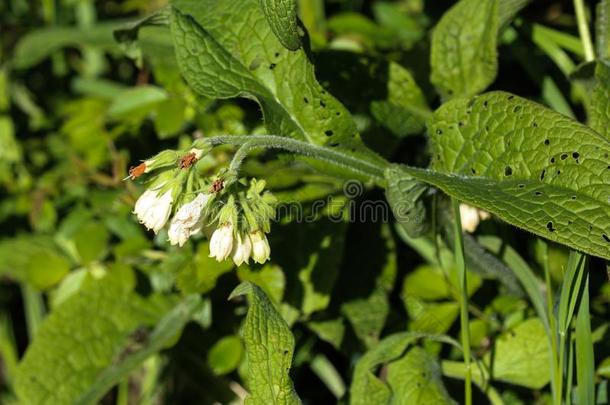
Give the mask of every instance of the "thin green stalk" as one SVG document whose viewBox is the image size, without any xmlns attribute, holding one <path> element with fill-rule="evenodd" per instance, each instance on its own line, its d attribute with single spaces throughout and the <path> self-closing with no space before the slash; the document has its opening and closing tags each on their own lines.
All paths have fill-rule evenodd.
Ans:
<svg viewBox="0 0 610 405">
<path fill-rule="evenodd" d="M 572 371 L 571 345 L 572 345 L 570 329 L 575 309 L 578 301 L 581 288 L 584 270 L 584 258 L 582 254 L 574 251 L 570 251 L 568 262 L 562 285 L 557 315 L 557 330 L 559 339 L 558 366 L 558 370 L 562 376 L 567 374 L 565 382 L 565 390 L 571 385 L 572 381 L 571 377 Z M 563 380 L 559 378 L 560 388 L 556 393 L 555 400 L 555 404 L 561 404 L 564 388 Z M 566 359 L 570 362 L 566 365 Z"/>
<path fill-rule="evenodd" d="M 595 401 L 595 388 L 594 379 L 595 371 L 593 342 L 591 332 L 591 322 L 589 310 L 589 275 L 586 265 L 583 270 L 586 273 L 576 320 L 575 343 L 576 367 L 578 400 L 580 404 L 593 404 Z"/>
<path fill-rule="evenodd" d="M 460 297 L 460 320 L 464 362 L 466 368 L 465 381 L 465 405 L 472 405 L 472 380 L 471 357 L 468 304 L 468 294 L 463 239 L 460 213 L 458 200 L 452 198 L 452 203 L 455 216 L 454 226 L 455 238 L 455 256 L 457 275 Z"/>
<path fill-rule="evenodd" d="M 23 302 L 24 302 L 26 322 L 29 340 L 32 341 L 37 332 L 44 317 L 44 306 L 42 294 L 27 284 L 23 284 L 21 288 Z"/>
<path fill-rule="evenodd" d="M 585 58 L 585 61 L 593 61 L 595 57 L 594 49 L 590 33 L 586 16 L 585 11 L 584 4 L 583 0 L 573 0 L 577 21 L 579 33 L 583 46 Z"/>
<path fill-rule="evenodd" d="M 554 301 L 552 283 L 550 272 L 548 253 L 548 245 L 544 241 L 539 239 L 538 242 L 541 246 L 543 253 L 543 268 L 545 277 L 546 291 L 546 307 L 549 325 L 549 335 L 551 350 L 551 387 L 555 405 L 561 405 L 562 379 L 562 371 L 559 367 L 559 360 L 558 356 L 559 352 L 558 343 L 558 334 L 556 318 L 553 308 Z"/>
<path fill-rule="evenodd" d="M 227 136 L 217 136 L 196 141 L 194 147 L 198 145 L 204 149 L 206 144 L 214 146 L 223 144 L 236 145 L 243 145 L 238 152 L 239 157 L 234 160 L 234 166 L 240 167 L 241 161 L 251 150 L 259 148 L 270 149 L 280 149 L 292 152 L 340 167 L 356 175 L 366 177 L 379 184 L 384 184 L 384 170 L 389 163 L 386 162 L 382 164 L 368 160 L 360 156 L 356 157 L 338 150 L 326 147 L 315 145 L 285 137 L 273 135 L 258 135 L 236 136 L 229 135 Z"/>
</svg>

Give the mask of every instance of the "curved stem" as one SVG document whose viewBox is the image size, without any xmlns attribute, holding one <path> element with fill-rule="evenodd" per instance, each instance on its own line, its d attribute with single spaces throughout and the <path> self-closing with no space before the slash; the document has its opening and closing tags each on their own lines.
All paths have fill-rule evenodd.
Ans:
<svg viewBox="0 0 610 405">
<path fill-rule="evenodd" d="M 585 11 L 583 0 L 573 0 L 576 15 L 578 26 L 579 33 L 583 46 L 585 57 L 585 61 L 589 62 L 595 60 L 595 55 L 592 41 L 586 16 Z"/>
<path fill-rule="evenodd" d="M 368 178 L 379 184 L 384 184 L 384 170 L 389 163 L 381 164 L 367 160 L 365 157 L 356 157 L 331 148 L 315 145 L 289 138 L 273 135 L 250 135 L 244 136 L 222 135 L 196 141 L 195 144 L 200 143 L 207 143 L 213 146 L 224 144 L 237 145 L 241 145 L 241 148 L 237 151 L 231 164 L 231 169 L 238 169 L 241 163 L 248 153 L 254 149 L 260 148 L 271 149 L 280 149 L 292 152 L 340 167 L 358 176 Z"/>
</svg>

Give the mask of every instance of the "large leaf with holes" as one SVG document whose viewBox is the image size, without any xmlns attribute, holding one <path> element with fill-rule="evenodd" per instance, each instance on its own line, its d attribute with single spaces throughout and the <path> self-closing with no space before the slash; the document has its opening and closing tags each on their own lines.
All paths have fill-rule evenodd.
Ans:
<svg viewBox="0 0 610 405">
<path fill-rule="evenodd" d="M 610 259 L 610 142 L 600 134 L 577 122 L 530 101 L 502 92 L 494 92 L 477 97 L 452 101 L 438 109 L 429 128 L 434 159 L 431 166 L 432 170 L 406 169 L 407 174 L 435 185 L 456 198 L 490 211 L 510 223 L 539 235 L 592 255 Z"/>
<path fill-rule="evenodd" d="M 249 302 L 249 308 L 242 331 L 242 337 L 245 343 L 248 369 L 248 386 L 250 394 L 245 400 L 245 404 L 300 404 L 301 402 L 295 391 L 289 375 L 295 343 L 294 338 L 288 326 L 264 292 L 257 286 L 249 282 L 244 282 L 233 291 L 230 298 L 247 295 Z"/>
<path fill-rule="evenodd" d="M 499 28 L 498 0 L 461 0 L 445 13 L 435 28 L 432 37 L 431 60 L 431 80 L 445 98 L 449 98 L 457 96 L 471 96 L 483 90 L 494 80 L 497 73 L 497 56 L 496 41 Z"/>
<path fill-rule="evenodd" d="M 294 51 L 300 47 L 300 41 L 297 22 L 297 0 L 259 0 L 270 26 L 280 42 L 288 49 Z"/>
<path fill-rule="evenodd" d="M 316 81 L 313 67 L 303 49 L 289 51 L 280 43 L 269 24 L 257 0 L 174 0 L 170 25 L 178 62 L 183 75 L 191 87 L 199 93 L 211 98 L 229 98 L 243 96 L 256 99 L 262 107 L 267 130 L 272 133 L 292 137 L 316 144 L 343 148 L 366 159 L 380 161 L 380 157 L 375 155 L 363 145 L 354 122 L 346 109 Z"/>
</svg>

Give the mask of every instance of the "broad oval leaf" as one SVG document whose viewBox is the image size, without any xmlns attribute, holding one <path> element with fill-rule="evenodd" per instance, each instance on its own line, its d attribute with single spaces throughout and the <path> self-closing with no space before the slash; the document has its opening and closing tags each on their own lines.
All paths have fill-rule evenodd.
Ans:
<svg viewBox="0 0 610 405">
<path fill-rule="evenodd" d="M 260 3 L 269 24 L 279 41 L 288 49 L 294 51 L 298 49 L 301 45 L 297 22 L 297 4 L 296 0 L 260 0 Z"/>
<path fill-rule="evenodd" d="M 436 111 L 429 130 L 434 156 L 431 170 L 405 169 L 407 174 L 437 186 L 451 196 L 490 211 L 511 224 L 592 255 L 610 259 L 610 141 L 584 125 L 540 105 L 504 92 L 494 92 L 477 97 L 449 102 Z"/>
<path fill-rule="evenodd" d="M 87 280 L 87 284 L 78 293 L 68 298 L 46 318 L 18 366 L 15 384 L 15 391 L 22 404 L 57 404 L 80 403 L 79 398 L 97 386 L 98 379 L 110 369 L 120 364 L 124 359 L 137 345 L 136 335 L 146 333 L 146 327 L 154 325 L 168 308 L 169 301 L 156 301 L 144 299 L 133 293 L 134 282 L 133 278 L 116 272 L 100 280 Z M 95 392 L 103 395 L 105 391 Z"/>
<path fill-rule="evenodd" d="M 431 81 L 438 89 L 444 98 L 449 98 L 457 96 L 471 96 L 482 91 L 493 82 L 497 73 L 497 51 L 496 46 L 499 23 L 498 0 L 461 0 L 445 13 L 435 28 L 432 36 L 431 61 Z"/>
<path fill-rule="evenodd" d="M 341 148 L 366 160 L 384 163 L 383 159 L 372 152 L 362 143 L 355 124 L 347 109 L 317 82 L 313 67 L 303 49 L 288 52 L 274 35 L 257 0 L 174 0 L 170 26 L 180 70 L 191 87 L 204 96 L 216 98 L 229 98 L 241 96 L 256 99 L 261 106 L 267 130 L 271 133 L 288 136 L 315 144 Z"/>
<path fill-rule="evenodd" d="M 287 324 L 266 295 L 259 287 L 249 282 L 243 282 L 232 292 L 229 299 L 243 295 L 248 295 L 249 307 L 242 331 L 242 337 L 245 344 L 248 368 L 248 386 L 250 394 L 245 400 L 245 404 L 255 405 L 260 404 L 300 404 L 301 402 L 288 375 L 291 366 L 295 343 L 294 338 Z"/>
</svg>

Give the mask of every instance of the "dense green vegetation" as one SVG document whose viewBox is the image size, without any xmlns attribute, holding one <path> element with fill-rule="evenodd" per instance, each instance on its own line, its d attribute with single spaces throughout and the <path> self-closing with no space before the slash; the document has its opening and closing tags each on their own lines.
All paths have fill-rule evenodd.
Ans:
<svg viewBox="0 0 610 405">
<path fill-rule="evenodd" d="M 610 294 L 610 1 L 506 0 L 427 1 L 423 0 L 115 0 L 6 0 L 0 6 L 0 404 L 205 404 L 209 403 L 288 404 L 608 404 Z"/>
</svg>

